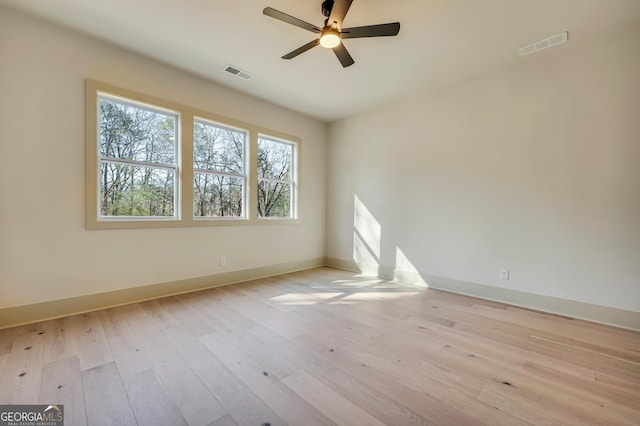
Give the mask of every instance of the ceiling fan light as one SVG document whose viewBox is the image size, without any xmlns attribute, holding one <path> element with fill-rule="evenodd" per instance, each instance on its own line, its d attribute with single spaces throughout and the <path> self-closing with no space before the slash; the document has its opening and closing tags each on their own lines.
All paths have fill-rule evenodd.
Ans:
<svg viewBox="0 0 640 426">
<path fill-rule="evenodd" d="M 325 29 L 322 33 L 320 40 L 320 46 L 327 48 L 334 48 L 340 44 L 340 36 L 338 32 L 332 29 Z"/>
</svg>

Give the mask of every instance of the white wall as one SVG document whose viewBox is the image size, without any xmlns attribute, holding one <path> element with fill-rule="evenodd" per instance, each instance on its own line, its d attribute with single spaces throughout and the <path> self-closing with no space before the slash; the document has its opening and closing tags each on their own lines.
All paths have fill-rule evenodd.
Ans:
<svg viewBox="0 0 640 426">
<path fill-rule="evenodd" d="M 516 66 L 450 86 L 432 94 L 416 96 L 331 125 L 329 131 L 329 163 L 327 256 L 342 261 L 356 260 L 365 270 L 372 264 L 383 270 L 399 269 L 434 276 L 640 312 L 640 29 L 583 45 L 567 45 L 525 58 Z M 498 268 L 510 268 L 511 280 L 498 280 Z"/>
<path fill-rule="evenodd" d="M 274 105 L 202 80 L 158 63 L 80 35 L 0 7 L 0 308 L 9 307 L 239 270 L 320 258 L 324 257 L 326 128 L 325 124 Z M 301 224 L 293 225 L 90 231 L 84 228 L 84 82 L 87 77 L 300 137 L 302 141 L 300 214 Z M 219 267 L 217 259 L 221 254 L 227 257 L 227 267 Z"/>
</svg>

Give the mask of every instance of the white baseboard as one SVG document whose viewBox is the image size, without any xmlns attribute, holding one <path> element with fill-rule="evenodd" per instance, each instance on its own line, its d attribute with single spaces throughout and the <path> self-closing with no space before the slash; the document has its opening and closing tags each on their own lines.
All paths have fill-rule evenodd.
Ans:
<svg viewBox="0 0 640 426">
<path fill-rule="evenodd" d="M 394 280 L 411 284 L 430 287 L 436 289 L 509 304 L 541 311 L 637 331 L 640 331 L 640 312 L 636 312 L 582 302 L 497 287 L 434 276 L 412 271 L 403 271 L 388 267 L 379 267 L 375 265 L 358 265 L 352 260 L 326 258 L 325 262 L 327 266 L 358 273 L 372 274 L 384 279 Z"/>
<path fill-rule="evenodd" d="M 137 287 L 64 299 L 50 301 L 33 304 L 0 309 L 0 329 L 88 312 L 153 299 L 227 285 L 324 266 L 325 258 L 318 258 L 225 273 Z"/>
</svg>

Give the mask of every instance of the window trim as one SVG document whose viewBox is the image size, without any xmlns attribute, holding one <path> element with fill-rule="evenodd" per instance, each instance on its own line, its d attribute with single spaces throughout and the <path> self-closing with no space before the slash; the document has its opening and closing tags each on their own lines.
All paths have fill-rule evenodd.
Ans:
<svg viewBox="0 0 640 426">
<path fill-rule="evenodd" d="M 85 82 L 85 225 L 87 229 L 129 229 L 261 225 L 274 224 L 280 225 L 300 223 L 298 208 L 301 196 L 300 175 L 301 141 L 299 137 L 287 134 L 162 99 L 87 78 Z M 99 172 L 98 147 L 98 93 L 113 97 L 149 105 L 160 110 L 165 109 L 178 115 L 179 148 L 176 161 L 179 175 L 175 178 L 179 183 L 175 210 L 178 217 L 109 217 L 98 220 L 99 210 L 98 178 Z M 213 122 L 222 126 L 246 132 L 245 151 L 246 155 L 245 164 L 245 206 L 246 216 L 242 218 L 230 217 L 197 218 L 193 216 L 193 181 L 194 177 L 193 156 L 193 126 L 196 119 Z M 294 172 L 296 177 L 295 202 L 295 216 L 291 218 L 258 218 L 257 209 L 257 145 L 259 136 L 294 144 Z"/>
</svg>

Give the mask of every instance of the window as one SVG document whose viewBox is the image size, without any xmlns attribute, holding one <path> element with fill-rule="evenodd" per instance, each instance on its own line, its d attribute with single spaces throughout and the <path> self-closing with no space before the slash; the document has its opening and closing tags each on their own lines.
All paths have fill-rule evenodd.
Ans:
<svg viewBox="0 0 640 426">
<path fill-rule="evenodd" d="M 87 229 L 106 229 L 192 227 L 286 224 L 297 223 L 297 216 L 300 140 L 296 137 L 172 102 L 91 80 L 86 80 L 85 140 L 86 184 L 85 220 Z"/>
<path fill-rule="evenodd" d="M 177 218 L 177 180 L 178 114 L 122 99 L 100 94 L 98 98 L 98 110 L 99 212 L 99 219 L 106 219 L 118 217 Z"/>
<path fill-rule="evenodd" d="M 246 180 L 245 165 L 245 158 L 246 132 L 199 119 L 194 121 L 193 136 L 193 169 L 194 173 L 193 206 L 194 217 L 231 217 L 240 218 L 245 217 L 245 184 Z"/>
<path fill-rule="evenodd" d="M 259 218 L 295 218 L 296 183 L 295 178 L 295 144 L 260 136 L 258 140 L 258 203 L 257 208 Z"/>
</svg>

